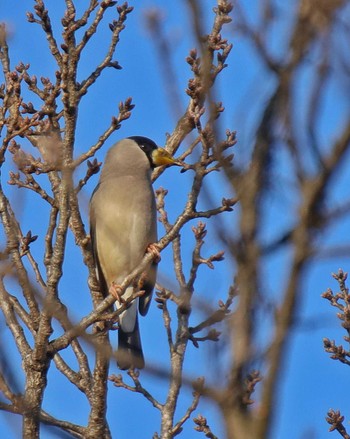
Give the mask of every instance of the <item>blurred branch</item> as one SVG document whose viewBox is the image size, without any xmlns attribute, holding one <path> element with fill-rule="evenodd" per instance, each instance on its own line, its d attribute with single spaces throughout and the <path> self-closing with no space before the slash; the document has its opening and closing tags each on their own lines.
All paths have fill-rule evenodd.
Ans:
<svg viewBox="0 0 350 439">
<path fill-rule="evenodd" d="M 168 95 L 170 109 L 176 121 L 181 112 L 182 108 L 183 107 L 180 94 L 177 85 L 177 79 L 176 72 L 172 58 L 174 41 L 171 40 L 170 37 L 166 36 L 163 26 L 164 18 L 161 10 L 153 8 L 146 11 L 145 15 L 146 23 L 157 51 L 159 62 L 159 66 L 162 71 L 162 75 L 164 79 L 165 89 Z"/>
</svg>

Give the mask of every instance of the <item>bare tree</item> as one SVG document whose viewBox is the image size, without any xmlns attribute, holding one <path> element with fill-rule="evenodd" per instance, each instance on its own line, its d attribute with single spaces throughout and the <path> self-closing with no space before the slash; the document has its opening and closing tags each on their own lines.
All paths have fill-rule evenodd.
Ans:
<svg viewBox="0 0 350 439">
<path fill-rule="evenodd" d="M 268 438 L 277 412 L 278 383 L 292 330 L 297 320 L 306 271 L 320 256 L 339 252 L 321 246 L 320 241 L 332 228 L 334 221 L 348 218 L 350 202 L 345 199 L 339 208 L 332 200 L 333 179 L 338 176 L 350 146 L 350 118 L 348 113 L 328 136 L 326 145 L 322 140 L 320 119 L 329 113 L 324 93 L 343 77 L 345 90 L 348 84 L 349 59 L 333 37 L 349 38 L 349 28 L 344 17 L 349 15 L 348 1 L 295 0 L 293 14 L 280 11 L 272 0 L 264 0 L 254 24 L 247 17 L 245 1 L 237 2 L 235 8 L 226 0 L 217 0 L 212 11 L 196 0 L 185 1 L 197 47 L 190 50 L 186 62 L 192 74 L 184 94 L 174 87 L 177 73 L 172 61 L 171 40 L 164 30 L 161 14 L 156 10 L 147 13 L 148 26 L 156 44 L 165 85 L 177 117 L 186 96 L 186 108 L 167 137 L 166 147 L 173 155 L 179 151 L 190 186 L 187 198 L 179 201 L 180 214 L 172 220 L 168 214 L 168 190 L 159 187 L 156 192 L 158 210 L 164 233 L 158 243 L 160 250 L 171 247 L 176 286 L 158 282 L 156 302 L 162 313 L 168 343 L 169 369 L 151 365 L 143 372 L 130 370 L 127 377 L 108 374 L 114 355 L 106 328 L 113 329 L 119 315 L 140 292 L 126 301 L 118 311 L 111 312 L 114 296 L 102 297 L 95 274 L 88 232 L 84 224 L 79 195 L 92 176 L 99 172 L 101 164 L 94 156 L 131 115 L 134 107 L 131 97 L 120 103 L 118 112 L 95 143 L 77 156 L 75 147 L 78 136 L 79 109 L 84 105 L 84 97 L 107 69 L 121 69 L 115 58 L 115 51 L 133 7 L 110 0 L 91 0 L 83 13 L 78 13 L 73 0 L 66 0 L 60 38 L 53 25 L 50 10 L 42 0 L 35 0 L 33 12 L 27 14 L 28 21 L 41 28 L 55 64 L 54 78 L 32 76 L 28 59 L 12 67 L 5 24 L 0 28 L 0 56 L 4 78 L 0 91 L 1 165 L 4 169 L 11 158 L 17 168 L 0 186 L 0 213 L 6 245 L 2 252 L 0 287 L 2 314 L 21 359 L 25 381 L 24 389 L 17 383 L 16 366 L 1 355 L 0 389 L 3 395 L 0 406 L 3 411 L 20 415 L 23 419 L 23 438 L 39 437 L 41 424 L 57 427 L 63 433 L 82 438 L 105 438 L 117 436 L 108 423 L 107 394 L 117 390 L 108 383 L 141 395 L 160 413 L 160 424 L 154 438 L 174 438 L 193 417 L 193 428 L 211 438 L 217 437 L 206 416 L 197 413 L 201 397 L 209 397 L 221 410 L 228 438 Z M 236 133 L 226 127 L 224 104 L 218 101 L 216 83 L 227 66 L 232 46 L 229 36 L 246 39 L 254 48 L 266 77 L 274 77 L 270 94 L 255 112 L 257 120 L 241 158 L 233 158 L 232 148 L 236 143 Z M 68 258 L 67 241 L 72 236 L 80 251 L 80 264 L 88 269 L 93 310 L 76 323 L 70 316 L 70 303 L 62 295 L 63 265 Z M 85 396 L 89 409 L 86 426 L 57 418 L 43 409 L 50 373 L 54 369 Z M 211 253 L 204 243 L 208 231 L 225 251 L 226 262 L 233 270 L 235 277 L 226 279 L 227 290 L 216 293 L 217 306 L 203 305 L 197 291 L 201 265 L 211 268 L 225 258 L 222 250 Z M 47 215 L 47 227 L 39 238 L 21 225 L 8 185 L 25 189 L 41 202 Z M 111 33 L 109 46 L 83 80 L 77 80 L 82 57 L 112 9 L 114 18 L 109 25 Z M 207 377 L 193 377 L 186 372 L 184 361 L 190 344 L 197 347 L 213 340 L 218 348 Z M 293 194 L 294 204 L 287 199 L 281 217 L 289 218 L 271 230 L 267 224 L 276 180 L 281 178 L 281 171 L 290 176 L 285 189 Z M 281 251 L 286 259 L 282 284 L 271 294 L 263 281 L 268 277 L 268 261 Z M 147 372 L 167 384 L 167 394 L 163 402 L 144 381 Z M 145 268 L 153 255 L 146 254 L 141 264 L 120 284 L 123 291 Z M 276 23 L 289 25 L 289 32 L 281 32 L 281 42 L 276 54 L 271 36 Z M 193 399 L 182 414 L 178 409 L 183 389 L 193 386 Z M 314 76 L 307 92 L 300 97 L 300 82 L 305 71 Z M 332 426 L 340 432 L 342 419 L 334 411 Z M 213 181 L 226 189 L 220 190 L 221 204 L 211 187 Z M 34 256 L 32 243 L 41 244 L 41 256 Z M 185 264 L 184 247 L 192 254 L 190 264 Z M 75 174 L 83 169 L 86 175 L 76 182 Z M 194 319 L 193 312 L 200 301 L 202 310 Z M 154 182 L 164 172 L 158 168 L 153 175 Z M 73 355 L 69 362 L 63 354 L 68 351 Z M 326 349 L 337 349 L 330 341 Z M 260 391 L 253 396 L 258 382 Z M 226 100 L 230 90 L 224 87 Z M 348 243 L 341 250 L 349 251 Z"/>
<path fill-rule="evenodd" d="M 288 342 L 300 308 L 305 276 L 310 263 L 316 263 L 320 255 L 333 252 L 323 247 L 319 238 L 325 238 L 336 221 L 349 214 L 349 203 L 347 199 L 340 208 L 332 201 L 334 188 L 332 183 L 345 159 L 350 147 L 350 124 L 349 113 L 332 131 L 332 142 L 323 143 L 320 131 L 320 118 L 327 114 L 325 99 L 328 87 L 345 74 L 344 52 L 335 42 L 335 35 L 348 35 L 348 30 L 342 21 L 344 14 L 349 13 L 347 2 L 318 2 L 307 0 L 294 3 L 295 13 L 293 26 L 283 41 L 279 56 L 275 56 L 270 48 L 270 33 L 276 22 L 276 16 L 279 12 L 273 1 L 262 2 L 259 25 L 250 25 L 242 7 L 237 7 L 238 22 L 237 27 L 254 45 L 266 69 L 274 75 L 274 88 L 263 109 L 255 132 L 250 163 L 243 170 L 234 168 L 226 173 L 239 198 L 241 211 L 239 232 L 230 238 L 230 248 L 236 264 L 236 279 L 239 298 L 238 307 L 232 318 L 232 330 L 234 341 L 234 353 L 230 378 L 224 391 L 216 395 L 225 417 L 229 437 L 268 437 L 275 411 L 279 377 L 288 346 Z M 288 157 L 285 169 L 292 183 L 285 188 L 296 193 L 297 206 L 289 205 L 285 213 L 293 220 L 267 240 L 263 239 L 266 229 L 264 218 L 277 167 L 284 165 L 279 156 L 281 148 Z M 267 276 L 263 261 L 282 249 L 288 252 L 286 272 L 284 282 L 271 306 L 268 302 L 271 298 L 263 286 Z M 254 364 L 259 364 L 263 371 L 258 410 L 250 410 L 251 393 L 257 380 L 257 374 L 248 375 Z M 262 349 L 257 349 L 262 328 L 266 321 L 260 324 L 258 304 L 266 302 L 263 314 L 271 325 L 272 330 Z M 308 68 L 314 78 L 306 92 L 298 95 L 300 77 Z M 343 250 L 348 251 L 350 242 L 344 242 Z"/>
</svg>

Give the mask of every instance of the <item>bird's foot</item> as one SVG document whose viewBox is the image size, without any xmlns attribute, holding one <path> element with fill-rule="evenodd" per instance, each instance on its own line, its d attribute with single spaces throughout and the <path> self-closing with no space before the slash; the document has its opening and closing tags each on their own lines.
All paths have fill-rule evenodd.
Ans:
<svg viewBox="0 0 350 439">
<path fill-rule="evenodd" d="M 126 302 L 122 296 L 122 288 L 113 281 L 109 289 L 109 292 L 112 296 L 116 298 L 116 300 L 121 304 Z"/>
<path fill-rule="evenodd" d="M 142 290 L 146 281 L 147 281 L 147 277 L 148 273 L 146 272 L 142 272 L 138 280 L 136 287 L 142 295 L 144 294 L 144 290 Z"/>
<path fill-rule="evenodd" d="M 105 323 L 107 329 L 112 331 L 119 330 L 119 324 L 114 321 L 116 320 L 111 319 L 107 319 Z"/>
<path fill-rule="evenodd" d="M 94 332 L 98 333 L 105 332 L 106 330 L 106 326 L 104 321 L 100 321 L 96 322 L 96 323 L 94 327 Z"/>
<path fill-rule="evenodd" d="M 159 263 L 161 259 L 159 247 L 156 244 L 152 243 L 148 245 L 146 251 L 147 253 L 151 253 L 155 263 Z"/>
<path fill-rule="evenodd" d="M 94 329 L 96 333 L 101 333 L 101 332 L 105 333 L 109 330 L 118 330 L 120 325 L 116 324 L 115 320 L 108 318 L 108 319 L 101 321 L 96 322 L 95 327 Z"/>
</svg>

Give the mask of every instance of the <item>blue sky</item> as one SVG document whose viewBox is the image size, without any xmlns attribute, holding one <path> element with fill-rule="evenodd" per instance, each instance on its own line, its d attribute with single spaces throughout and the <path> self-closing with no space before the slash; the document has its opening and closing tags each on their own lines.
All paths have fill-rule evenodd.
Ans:
<svg viewBox="0 0 350 439">
<path fill-rule="evenodd" d="M 184 90 L 191 75 L 185 59 L 195 42 L 189 28 L 185 2 L 163 2 L 159 0 L 134 3 L 135 10 L 129 17 L 115 56 L 123 70 L 107 70 L 82 101 L 77 132 L 76 154 L 86 150 L 95 142 L 117 112 L 119 102 L 131 96 L 136 105 L 131 117 L 96 156 L 102 161 L 107 148 L 119 139 L 131 135 L 145 135 L 163 145 L 166 132 L 174 130 L 175 122 L 153 41 L 145 25 L 145 11 L 151 7 L 159 7 L 164 12 L 166 33 L 171 37 L 173 53 L 172 63 L 176 72 L 179 94 L 184 110 L 188 101 Z M 342 334 L 334 312 L 320 295 L 327 287 L 338 288 L 330 273 L 340 267 L 349 268 L 349 258 L 319 260 L 305 275 L 299 323 L 293 331 L 289 350 L 282 372 L 279 398 L 275 408 L 276 417 L 271 439 L 311 437 L 326 439 L 329 435 L 324 418 L 329 407 L 347 410 L 350 387 L 346 367 L 331 360 L 323 350 L 322 337 L 341 341 Z M 229 27 L 225 35 L 235 44 L 228 62 L 229 66 L 220 76 L 216 93 L 227 108 L 220 125 L 224 129 L 237 130 L 239 142 L 235 147 L 236 160 L 243 163 L 248 157 L 258 117 L 275 84 L 274 78 L 268 75 L 252 47 Z M 27 23 L 24 16 L 32 2 L 17 2 L 15 9 L 11 0 L 1 0 L 0 20 L 8 23 L 10 34 L 9 42 L 12 68 L 20 61 L 31 64 L 31 74 L 53 77 L 55 65 L 49 55 L 45 38 L 37 25 Z M 159 428 L 159 415 L 143 397 L 111 386 L 109 394 L 109 419 L 112 431 L 120 438 L 149 437 Z M 276 229 L 282 230 L 293 222 L 293 214 L 298 204 L 288 156 L 282 150 L 273 171 L 274 179 L 265 207 L 264 239 L 274 236 Z M 61 291 L 62 302 L 69 304 L 71 319 L 78 320 L 92 309 L 87 286 L 87 274 L 73 239 L 70 235 Z M 52 414 L 86 424 L 87 405 L 83 397 L 52 370 L 43 408 Z M 15 202 L 15 210 L 24 225 L 24 230 L 30 229 L 40 237 L 31 251 L 41 260 L 43 236 L 47 221 L 41 200 L 13 187 L 6 187 L 6 192 Z M 141 323 L 144 350 L 148 364 L 167 364 L 167 346 L 160 313 L 154 303 L 150 313 Z M 349 106 L 336 83 L 325 94 L 326 106 L 318 124 L 324 150 L 349 113 Z M 196 300 L 212 303 L 224 298 L 234 270 L 228 256 L 224 263 L 218 264 L 213 272 L 201 266 L 201 277 L 196 290 Z M 178 169 L 169 169 L 154 185 L 169 188 L 167 200 L 170 221 L 174 220 L 182 205 L 182 201 L 190 189 L 191 175 L 179 173 Z M 272 297 L 276 298 L 288 272 L 288 252 L 282 252 L 264 261 L 265 288 Z M 196 349 L 189 346 L 185 372 L 192 378 L 204 374 L 209 375 L 212 382 L 218 382 L 213 363 L 214 347 Z M 110 33 L 107 20 L 91 43 L 79 69 L 79 77 L 83 79 L 99 59 Z M 218 437 L 224 437 L 222 421 L 217 409 L 209 401 L 203 400 L 196 412 L 205 415 Z M 332 187 L 333 205 L 341 202 L 349 180 L 349 156 Z M 283 53 L 284 41 L 278 39 L 288 19 L 282 2 L 277 2 L 283 18 L 271 34 L 273 52 L 278 58 Z M 320 245 L 344 243 L 344 236 L 348 236 L 349 222 L 339 221 L 330 235 L 320 237 Z M 174 284 L 170 249 L 165 249 L 160 268 L 160 278 L 170 285 Z M 208 187 L 214 199 L 233 195 L 223 179 L 213 179 Z M 0 414 L 2 429 L 10 437 L 18 437 L 20 429 L 19 417 L 11 417 L 11 424 Z M 145 374 L 143 383 L 157 395 L 164 399 L 167 383 L 158 381 Z M 56 29 L 64 6 L 63 0 L 46 1 Z M 87 225 L 87 203 L 97 180 L 96 175 L 82 192 L 80 200 L 84 217 Z M 296 100 L 307 92 L 312 75 L 307 69 L 301 75 Z M 193 237 L 189 225 L 185 231 L 184 261 L 189 262 Z M 256 20 L 258 2 L 247 1 L 240 2 L 251 20 Z M 222 249 L 213 234 L 208 234 L 205 250 L 208 254 Z M 234 230 L 240 212 L 238 207 L 233 213 L 225 214 L 224 223 Z M 185 389 L 178 415 L 182 415 L 192 393 Z M 200 436 L 189 422 L 184 437 Z M 6 172 L 14 166 L 7 162 L 2 176 L 3 182 L 7 180 Z M 18 358 L 12 346 L 7 346 L 11 360 Z M 295 116 L 302 119 L 305 109 L 299 106 Z M 208 24 L 214 1 L 208 1 Z M 50 439 L 56 436 L 44 429 L 43 437 Z M 194 312 L 193 323 L 200 321 L 200 312 Z M 132 410 L 135 422 L 128 422 Z M 111 373 L 119 373 L 113 364 Z M 209 222 L 208 227 L 212 233 L 214 227 Z M 83 168 L 76 178 L 85 174 Z M 38 214 L 33 218 L 33 208 Z M 1 322 L 0 330 L 6 332 Z"/>
</svg>

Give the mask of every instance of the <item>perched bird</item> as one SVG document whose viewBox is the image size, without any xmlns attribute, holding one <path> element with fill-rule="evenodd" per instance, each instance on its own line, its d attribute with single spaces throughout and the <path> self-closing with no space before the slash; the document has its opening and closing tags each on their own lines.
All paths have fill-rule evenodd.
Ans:
<svg viewBox="0 0 350 439">
<path fill-rule="evenodd" d="M 145 137 L 134 136 L 119 141 L 108 151 L 98 184 L 94 191 L 90 201 L 90 231 L 94 258 L 101 290 L 104 295 L 113 294 L 117 298 L 116 305 L 120 308 L 120 299 L 116 288 L 132 270 L 138 266 L 151 245 L 157 241 L 156 206 L 151 180 L 152 169 L 161 165 L 180 165 L 165 149 L 159 147 L 151 140 Z M 130 306 L 120 314 L 119 319 L 117 364 L 121 369 L 138 368 L 144 368 L 144 360 L 139 330 L 137 307 L 141 315 L 146 315 L 149 308 L 152 294 L 156 278 L 157 262 L 153 261 L 142 276 L 141 288 L 145 293 L 138 299 L 134 300 Z M 138 286 L 134 284 L 128 287 L 123 295 L 123 299 L 130 297 Z"/>
</svg>

